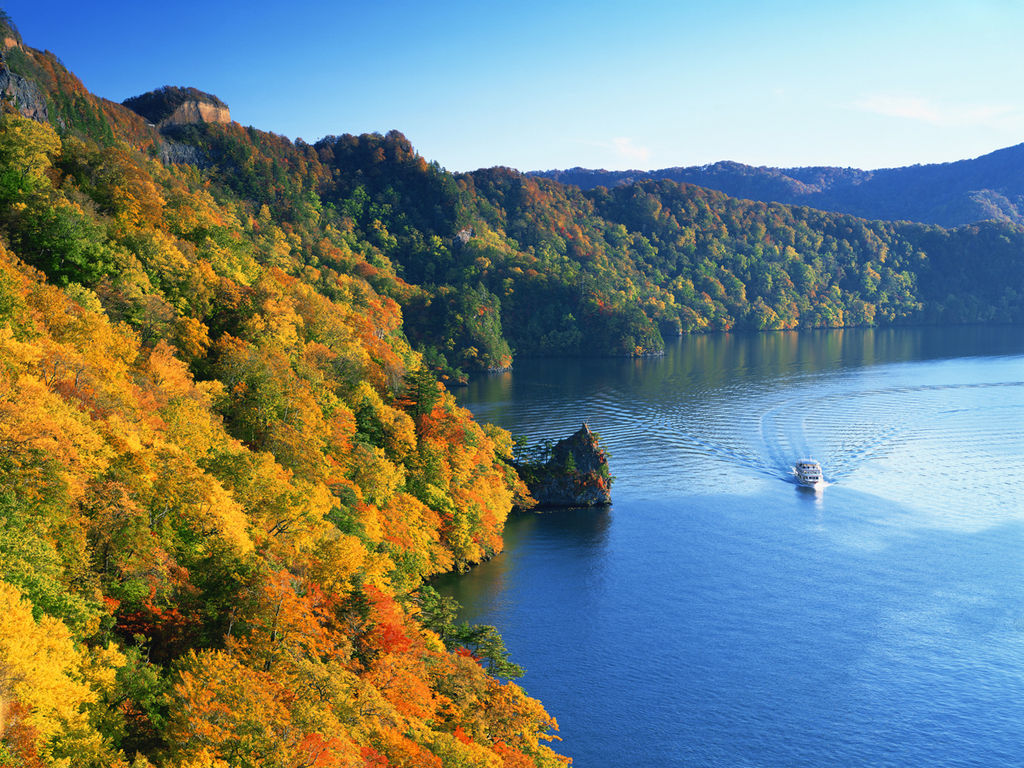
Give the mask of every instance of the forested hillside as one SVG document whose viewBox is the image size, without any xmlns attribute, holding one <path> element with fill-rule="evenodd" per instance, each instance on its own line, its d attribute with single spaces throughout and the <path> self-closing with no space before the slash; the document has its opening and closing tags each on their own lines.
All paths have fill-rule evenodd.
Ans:
<svg viewBox="0 0 1024 768">
<path fill-rule="evenodd" d="M 380 245 L 401 273 L 430 292 L 469 287 L 490 316 L 500 313 L 502 334 L 516 351 L 527 354 L 644 354 L 661 349 L 660 333 L 938 322 L 1018 322 L 1024 318 L 1024 231 L 1014 225 L 987 223 L 951 230 L 919 225 L 876 222 L 804 208 L 739 200 L 691 185 L 654 181 L 586 191 L 501 168 L 448 177 L 435 168 L 424 168 L 419 175 L 426 189 L 408 189 L 417 174 L 405 164 L 402 177 L 385 171 L 397 146 L 411 153 L 401 136 L 338 139 L 363 148 L 359 162 L 338 163 L 343 179 L 355 177 L 375 214 L 366 227 L 382 221 L 396 239 Z M 444 328 L 444 318 L 426 318 L 410 312 L 410 324 L 429 343 L 430 328 Z"/>
<path fill-rule="evenodd" d="M 296 144 L 246 128 L 203 125 L 175 133 L 175 140 L 196 149 L 210 184 L 261 202 L 296 229 L 326 222 L 367 258 L 371 269 L 365 275 L 377 289 L 402 304 L 408 336 L 436 368 L 471 370 L 508 366 L 512 353 L 641 355 L 661 351 L 664 334 L 737 329 L 754 330 L 945 322 L 1018 322 L 1024 319 L 1024 229 L 991 221 L 954 230 L 906 223 L 876 222 L 805 208 L 740 200 L 690 185 L 658 180 L 586 191 L 501 168 L 452 175 L 419 156 L 402 134 L 329 137 L 313 145 Z"/>
<path fill-rule="evenodd" d="M 155 159 L 161 137 L 126 108 L 93 98 L 55 59 L 16 43 L 5 51 L 7 81 L 37 99 L 49 120 L 23 116 L 29 105 L 8 97 L 0 123 L 0 475 L 0 766 L 221 766 L 519 766 L 564 764 L 546 745 L 555 722 L 508 677 L 517 674 L 493 628 L 457 626 L 451 605 L 422 584 L 426 576 L 470 565 L 502 549 L 502 526 L 520 482 L 505 460 L 513 448 L 506 432 L 478 425 L 439 385 L 404 337 L 399 306 L 367 282 L 376 271 L 341 228 L 319 221 L 315 195 L 302 196 L 300 210 L 228 192 L 191 165 L 165 166 Z"/>
<path fill-rule="evenodd" d="M 666 168 L 648 171 L 608 171 L 577 168 L 529 173 L 586 189 L 632 184 L 638 181 L 653 179 L 690 183 L 721 191 L 731 196 L 763 201 L 802 205 L 875 219 L 902 220 L 952 227 L 992 220 L 1024 224 L 1024 143 L 975 158 L 945 163 L 889 168 L 867 171 L 853 168 L 825 167 L 774 168 L 752 166 L 726 161 L 700 166 Z"/>
<path fill-rule="evenodd" d="M 167 88 L 128 102 L 147 116 L 94 96 L 52 54 L 31 49 L 6 22 L 0 38 L 0 479 L 0 766 L 545 766 L 565 763 L 547 746 L 555 721 L 507 677 L 517 674 L 493 628 L 455 626 L 453 608 L 423 584 L 431 574 L 465 568 L 501 550 L 503 522 L 522 484 L 510 467 L 510 435 L 472 421 L 435 378 L 511 365 L 513 354 L 645 354 L 660 351 L 665 333 L 943 321 L 1007 322 L 1024 320 L 1024 233 L 1015 226 L 988 224 L 955 230 L 874 222 L 802 208 L 739 201 L 705 189 L 662 181 L 588 192 L 500 168 L 453 175 L 418 155 L 402 134 L 328 137 L 312 145 L 234 124 L 220 98 L 189 88 Z"/>
</svg>

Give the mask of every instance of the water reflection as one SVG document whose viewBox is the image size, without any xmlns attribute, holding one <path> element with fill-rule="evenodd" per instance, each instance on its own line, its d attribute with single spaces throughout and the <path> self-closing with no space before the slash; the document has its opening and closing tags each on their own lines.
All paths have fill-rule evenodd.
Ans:
<svg viewBox="0 0 1024 768">
<path fill-rule="evenodd" d="M 823 506 L 825 486 L 821 486 L 812 488 L 796 484 L 796 491 L 801 503 L 813 506 L 815 510 L 820 512 Z"/>
<path fill-rule="evenodd" d="M 521 513 L 512 515 L 506 528 L 506 535 L 511 535 L 514 541 L 525 536 L 542 536 L 554 548 L 570 547 L 581 552 L 591 552 L 598 556 L 606 545 L 608 531 L 612 517 L 612 507 L 571 507 L 557 510 L 556 515 L 549 512 Z"/>
<path fill-rule="evenodd" d="M 564 396 L 584 396 L 590 393 L 596 380 L 603 386 L 647 392 L 679 387 L 708 389 L 724 386 L 738 378 L 782 378 L 809 373 L 864 368 L 898 362 L 1021 354 L 1021 329 L 1017 327 L 982 327 L 964 326 L 939 328 L 848 329 L 695 335 L 669 339 L 665 356 L 638 360 L 606 358 L 590 359 L 517 359 L 515 371 L 475 377 L 459 398 L 469 403 L 498 407 L 510 405 L 512 398 L 558 392 Z"/>
<path fill-rule="evenodd" d="M 734 334 L 687 337 L 670 346 L 664 358 L 629 360 L 524 360 L 514 372 L 476 380 L 462 398 L 480 417 L 532 438 L 560 438 L 587 420 L 611 448 L 616 498 L 653 498 L 679 492 L 760 494 L 768 482 L 788 481 L 794 460 L 806 456 L 819 460 L 829 481 L 871 492 L 883 489 L 887 496 L 910 506 L 920 506 L 944 526 L 989 524 L 971 510 L 1001 506 L 1014 516 L 1021 506 L 1004 500 L 1013 497 L 1012 479 L 1024 472 L 1024 383 L 1021 376 L 1024 339 L 1017 328 L 987 329 L 967 327 Z"/>
<path fill-rule="evenodd" d="M 508 522 L 506 553 L 446 585 L 467 606 L 466 619 L 498 625 L 515 659 L 529 670 L 523 682 L 562 723 L 562 750 L 583 766 L 982 765 L 1018 765 L 1024 750 L 1024 638 L 1020 619 L 1024 596 L 1024 502 L 1024 337 L 1018 329 L 936 328 L 706 336 L 681 339 L 659 360 L 520 361 L 513 373 L 477 380 L 459 397 L 483 418 L 531 436 L 566 436 L 586 418 L 611 446 L 615 509 L 519 516 Z M 789 470 L 801 453 L 820 460 L 829 484 L 820 494 L 794 485 Z"/>
<path fill-rule="evenodd" d="M 590 574 L 591 579 L 599 578 L 606 551 L 613 509 L 607 508 L 570 508 L 538 513 L 517 513 L 510 516 L 505 529 L 505 553 L 520 552 L 526 544 L 534 555 L 553 552 L 562 554 L 575 570 Z M 483 565 L 461 575 L 448 574 L 435 580 L 434 585 L 438 590 L 455 598 L 464 607 L 466 615 L 477 615 L 482 611 L 503 613 L 502 596 L 517 587 L 523 578 L 529 579 L 530 563 L 522 558 L 501 553 Z"/>
</svg>

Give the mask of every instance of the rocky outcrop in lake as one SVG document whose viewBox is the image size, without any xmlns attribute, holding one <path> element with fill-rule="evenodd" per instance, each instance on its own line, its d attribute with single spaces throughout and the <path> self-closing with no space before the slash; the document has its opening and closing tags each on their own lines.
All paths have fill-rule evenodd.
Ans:
<svg viewBox="0 0 1024 768">
<path fill-rule="evenodd" d="M 577 432 L 553 445 L 546 459 L 516 462 L 516 467 L 521 477 L 528 487 L 539 508 L 570 506 L 603 506 L 611 503 L 610 489 L 612 481 L 607 458 L 607 453 L 600 444 L 598 436 L 585 424 Z"/>
</svg>

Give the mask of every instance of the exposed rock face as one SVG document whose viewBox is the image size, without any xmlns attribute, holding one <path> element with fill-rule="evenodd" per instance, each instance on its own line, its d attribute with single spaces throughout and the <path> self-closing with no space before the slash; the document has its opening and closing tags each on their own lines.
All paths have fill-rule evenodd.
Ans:
<svg viewBox="0 0 1024 768">
<path fill-rule="evenodd" d="M 122 104 L 140 115 L 160 129 L 200 123 L 226 123 L 231 121 L 230 113 L 227 105 L 214 95 L 191 88 L 167 86 L 160 89 L 125 100 Z"/>
<path fill-rule="evenodd" d="M 48 122 L 48 115 L 46 99 L 41 89 L 33 82 L 11 71 L 4 58 L 0 53 L 0 101 L 5 103 L 5 111 L 12 109 L 18 113 L 39 122 Z"/>
<path fill-rule="evenodd" d="M 208 165 L 208 161 L 195 146 L 167 139 L 160 142 L 158 156 L 161 162 L 166 165 L 173 164 L 185 164 L 194 165 L 201 168 Z"/>
<path fill-rule="evenodd" d="M 595 434 L 584 424 L 579 431 L 557 443 L 553 448 L 550 459 L 543 463 L 521 463 L 516 466 L 539 507 L 580 506 L 603 506 L 611 503 L 610 488 L 612 480 L 605 451 L 601 447 Z"/>
<path fill-rule="evenodd" d="M 227 123 L 231 121 L 230 114 L 228 107 L 199 101 L 187 101 L 178 106 L 170 115 L 158 123 L 159 128 L 200 123 Z"/>
</svg>

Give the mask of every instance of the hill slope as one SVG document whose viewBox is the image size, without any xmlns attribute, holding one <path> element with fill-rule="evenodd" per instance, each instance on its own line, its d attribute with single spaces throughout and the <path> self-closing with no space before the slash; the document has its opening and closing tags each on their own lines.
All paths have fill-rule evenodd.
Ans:
<svg viewBox="0 0 1024 768">
<path fill-rule="evenodd" d="M 661 349 L 662 333 L 937 321 L 1018 322 L 1024 319 L 1024 229 L 995 222 L 948 230 L 741 200 L 691 185 L 659 180 L 588 191 L 500 168 L 453 175 L 420 157 L 402 134 L 327 137 L 311 146 L 229 121 L 225 103 L 194 90 L 169 89 L 139 103 L 161 106 L 147 118 L 91 94 L 53 55 L 31 49 L 2 21 L 0 166 L 0 764 L 35 766 L 558 766 L 566 762 L 547 746 L 556 722 L 507 677 L 517 674 L 493 628 L 457 626 L 452 606 L 423 584 L 430 575 L 471 565 L 501 550 L 503 522 L 521 485 L 512 467 L 509 434 L 477 424 L 436 381 L 433 371 L 507 367 L 513 353 L 643 355 Z M 198 107 L 158 126 L 151 122 L 193 100 L 213 107 L 211 122 Z"/>
<path fill-rule="evenodd" d="M 266 206 L 268 214 L 301 232 L 329 228 L 368 261 L 361 274 L 402 306 L 406 334 L 434 368 L 452 373 L 509 366 L 513 354 L 651 354 L 663 349 L 662 334 L 735 329 L 767 329 L 932 322 L 1013 322 L 1024 319 L 1021 228 L 1006 223 L 952 231 L 921 225 L 883 223 L 803 208 L 738 200 L 688 184 L 650 182 L 586 191 L 501 168 L 452 175 L 418 155 L 402 133 L 327 137 L 310 146 L 235 125 L 198 124 L 165 130 L 159 153 L 166 158 L 168 144 L 197 167 L 211 188 Z M 791 183 L 822 184 L 822 171 Z"/>
<path fill-rule="evenodd" d="M 564 765 L 546 745 L 556 722 L 507 677 L 518 675 L 493 628 L 454 625 L 454 607 L 422 583 L 426 576 L 470 565 L 501 550 L 503 523 L 520 483 L 508 463 L 512 447 L 508 433 L 476 424 L 437 383 L 405 338 L 399 306 L 366 281 L 374 269 L 341 231 L 287 208 L 290 218 L 211 183 L 192 165 L 162 165 L 155 157 L 168 140 L 131 111 L 91 96 L 53 56 L 20 45 L 7 51 L 8 82 L 31 83 L 45 112 L 8 98 L 0 122 L 0 619 L 0 766 L 206 767 Z"/>
</svg>

